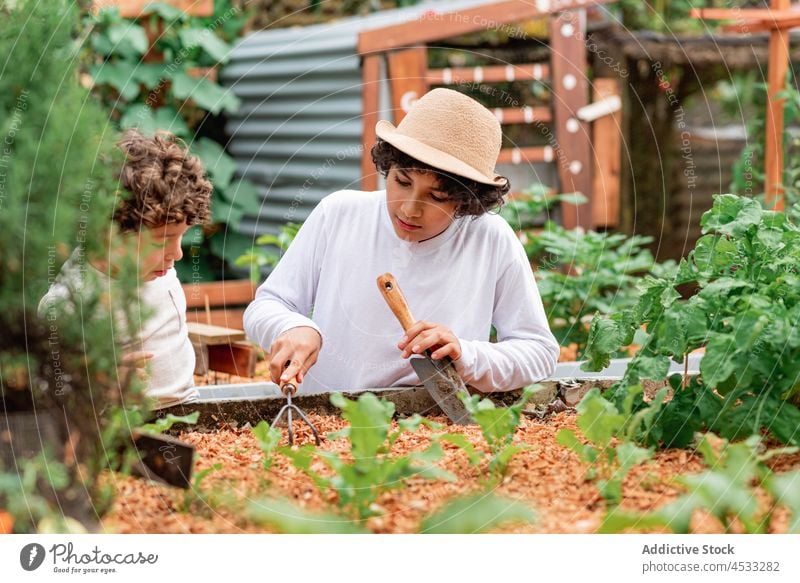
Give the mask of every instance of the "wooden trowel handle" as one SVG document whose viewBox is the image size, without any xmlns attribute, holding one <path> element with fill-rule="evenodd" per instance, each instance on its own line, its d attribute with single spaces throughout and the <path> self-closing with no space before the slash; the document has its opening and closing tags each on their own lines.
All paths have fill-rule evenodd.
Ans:
<svg viewBox="0 0 800 583">
<path fill-rule="evenodd" d="M 404 296 L 394 276 L 390 273 L 385 273 L 377 278 L 377 284 L 382 295 L 388 305 L 402 326 L 404 331 L 407 331 L 415 322 Z"/>
</svg>

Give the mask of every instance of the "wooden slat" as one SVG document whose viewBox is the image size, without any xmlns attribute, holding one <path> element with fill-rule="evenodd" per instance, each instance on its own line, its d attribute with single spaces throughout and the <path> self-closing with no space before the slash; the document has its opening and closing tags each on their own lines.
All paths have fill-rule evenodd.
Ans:
<svg viewBox="0 0 800 583">
<path fill-rule="evenodd" d="M 619 224 L 620 208 L 621 127 L 622 119 L 621 110 L 599 118 L 593 124 L 594 161 L 593 186 L 591 190 L 593 223 L 594 227 L 614 227 Z M 609 78 L 598 78 L 593 81 L 593 101 L 597 102 L 614 95 L 620 95 L 618 80 Z"/>
<path fill-rule="evenodd" d="M 380 60 L 381 56 L 377 53 L 364 56 L 362 64 L 362 145 L 361 176 L 361 186 L 364 191 L 377 191 L 378 183 L 378 174 L 372 161 L 370 152 L 376 140 L 375 126 L 378 120 L 379 112 Z"/>
<path fill-rule="evenodd" d="M 554 133 L 558 140 L 559 155 L 558 166 L 561 192 L 582 192 L 590 201 L 582 205 L 562 204 L 563 225 L 567 228 L 582 227 L 588 230 L 592 225 L 591 195 L 592 181 L 592 165 L 590 131 L 588 124 L 578 119 L 577 112 L 588 103 L 588 93 L 586 48 L 584 43 L 586 14 L 584 9 L 561 14 L 550 21 L 550 33 L 552 84 L 554 95 Z"/>
<path fill-rule="evenodd" d="M 766 9 L 758 9 L 740 8 L 736 9 L 722 8 L 694 8 L 690 10 L 690 17 L 708 20 L 741 20 L 745 19 L 750 20 L 775 21 L 788 20 L 798 17 L 798 11 L 789 10 L 789 0 L 787 0 L 785 4 L 778 8 L 772 3 L 772 8 Z"/>
<path fill-rule="evenodd" d="M 122 17 L 127 18 L 137 18 L 151 11 L 145 9 L 146 6 L 154 3 L 153 0 L 95 0 L 93 6 L 95 10 L 111 7 L 118 7 Z M 160 1 L 180 9 L 180 10 L 191 16 L 203 17 L 212 16 L 214 12 L 214 0 L 162 0 Z"/>
<path fill-rule="evenodd" d="M 377 29 L 368 30 L 359 34 L 358 53 L 364 55 L 380 51 L 413 46 L 482 30 L 486 30 L 489 26 L 496 27 L 586 5 L 587 0 L 539 0 L 535 2 L 528 0 L 506 0 L 452 13 L 439 12 L 432 9 L 412 21 Z M 594 0 L 592 4 L 604 4 L 612 0 Z"/>
<path fill-rule="evenodd" d="M 427 63 L 427 49 L 423 46 L 399 51 L 388 52 L 387 58 L 388 78 L 390 79 L 391 97 L 395 125 L 400 123 L 410 108 L 428 89 L 428 84 L 426 79 Z"/>
<path fill-rule="evenodd" d="M 209 306 L 214 307 L 238 306 L 249 303 L 255 298 L 255 286 L 248 280 L 229 280 L 227 281 L 206 283 L 184 284 L 183 288 L 186 298 L 188 308 L 205 307 L 207 297 Z"/>
<path fill-rule="evenodd" d="M 228 309 L 222 310 L 211 310 L 211 316 L 210 321 L 212 325 L 241 330 L 244 328 L 243 323 L 243 316 L 246 308 L 236 309 Z M 187 322 L 195 322 L 204 324 L 208 323 L 207 315 L 204 308 L 191 308 L 187 310 Z"/>
<path fill-rule="evenodd" d="M 789 64 L 789 32 L 785 30 L 775 30 L 770 33 L 768 69 L 768 93 L 765 144 L 765 199 L 768 206 L 774 210 L 783 210 L 784 206 L 783 172 L 784 168 L 784 149 L 783 145 L 784 131 L 784 108 L 785 100 L 776 97 L 785 87 L 785 82 Z M 782 10 L 788 8 L 790 0 L 772 0 L 771 7 L 777 10 Z"/>
<path fill-rule="evenodd" d="M 495 66 L 454 68 L 432 69 L 427 71 L 427 82 L 432 85 L 451 85 L 463 83 L 493 83 L 517 81 L 546 80 L 550 78 L 550 69 L 549 64 L 527 63 L 525 64 L 511 64 L 503 66 Z"/>
<path fill-rule="evenodd" d="M 723 25 L 719 27 L 723 32 L 730 33 L 752 34 L 762 32 L 770 32 L 775 29 L 781 29 L 786 30 L 792 28 L 800 27 L 800 15 L 793 18 L 774 21 L 746 21 Z"/>
<path fill-rule="evenodd" d="M 493 112 L 500 123 L 508 125 L 517 124 L 548 123 L 552 121 L 552 113 L 549 107 L 526 107 L 522 108 L 494 108 Z"/>
<path fill-rule="evenodd" d="M 246 339 L 245 333 L 241 330 L 233 329 L 193 322 L 187 324 L 189 337 L 192 342 L 198 342 L 207 345 L 229 344 L 233 342 L 242 341 Z"/>
<path fill-rule="evenodd" d="M 541 147 L 505 148 L 500 151 L 497 164 L 517 164 L 526 163 L 549 162 L 553 161 L 554 157 L 554 150 L 549 146 Z"/>
</svg>

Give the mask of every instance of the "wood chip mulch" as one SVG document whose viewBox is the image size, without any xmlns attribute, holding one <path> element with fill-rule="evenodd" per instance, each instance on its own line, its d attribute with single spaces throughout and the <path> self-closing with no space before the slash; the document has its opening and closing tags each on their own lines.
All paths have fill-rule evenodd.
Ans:
<svg viewBox="0 0 800 583">
<path fill-rule="evenodd" d="M 285 497 L 308 511 L 329 511 L 336 494 L 319 492 L 311 480 L 293 466 L 286 457 L 276 453 L 271 469 L 263 470 L 262 455 L 248 427 L 205 433 L 190 431 L 180 437 L 196 447 L 195 473 L 221 463 L 222 469 L 209 473 L 201 484 L 202 496 L 112 473 L 103 478 L 115 487 L 117 495 L 113 506 L 102 522 L 103 531 L 126 533 L 241 533 L 270 532 L 249 520 L 241 509 L 247 502 L 267 497 Z M 604 516 L 604 505 L 594 484 L 585 480 L 585 468 L 574 454 L 555 442 L 556 433 L 563 427 L 575 429 L 575 412 L 562 412 L 542 420 L 524 417 L 514 439 L 530 447 L 515 456 L 502 483 L 495 488 L 496 494 L 531 504 L 539 518 L 533 526 L 505 528 L 502 532 L 525 533 L 592 533 L 598 528 Z M 382 515 L 368 520 L 367 525 L 375 533 L 414 533 L 423 517 L 453 497 L 478 491 L 486 472 L 486 462 L 471 467 L 464 452 L 452 445 L 444 442 L 445 457 L 437 464 L 457 476 L 455 483 L 411 478 L 405 487 L 386 493 L 377 502 Z M 683 493 L 672 481 L 675 476 L 704 471 L 700 455 L 686 450 L 658 451 L 650 462 L 634 468 L 624 482 L 622 509 L 645 512 L 664 505 Z M 431 431 L 422 427 L 416 434 L 403 433 L 392 452 L 403 453 L 428 446 Z M 309 414 L 322 435 L 342 428 L 346 423 L 339 417 Z M 463 433 L 478 449 L 486 450 L 478 426 L 448 426 L 447 431 Z M 693 517 L 693 532 L 722 532 L 722 526 L 712 517 L 700 515 Z M 769 463 L 776 472 L 800 468 L 800 454 L 779 456 Z M 776 532 L 786 532 L 789 513 L 778 507 L 773 524 Z M 343 440 L 324 440 L 323 448 L 333 451 L 347 451 L 348 443 Z M 298 423 L 295 427 L 299 443 L 311 442 L 309 430 Z M 324 471 L 325 467 L 320 461 L 316 469 Z M 444 424 L 445 418 L 432 418 Z"/>
</svg>

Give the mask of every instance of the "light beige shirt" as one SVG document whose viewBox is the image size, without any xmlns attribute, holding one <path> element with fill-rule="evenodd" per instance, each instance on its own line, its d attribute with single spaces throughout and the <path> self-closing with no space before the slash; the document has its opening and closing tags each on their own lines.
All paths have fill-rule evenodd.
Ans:
<svg viewBox="0 0 800 583">
<path fill-rule="evenodd" d="M 163 276 L 140 285 L 139 300 L 151 310 L 151 316 L 146 321 L 137 340 L 123 345 L 123 351 L 143 351 L 152 353 L 153 357 L 147 363 L 148 381 L 146 395 L 154 400 L 157 409 L 195 401 L 198 397 L 198 391 L 194 385 L 193 374 L 195 366 L 195 354 L 188 336 L 186 320 L 186 299 L 174 267 Z M 74 296 L 69 292 L 80 293 L 86 279 L 78 270 L 77 250 L 63 267 L 59 275 L 39 304 L 39 315 L 44 314 L 50 302 L 60 299 L 68 299 Z M 85 270 L 91 270 L 101 286 L 108 287 L 109 278 L 86 261 Z"/>
</svg>

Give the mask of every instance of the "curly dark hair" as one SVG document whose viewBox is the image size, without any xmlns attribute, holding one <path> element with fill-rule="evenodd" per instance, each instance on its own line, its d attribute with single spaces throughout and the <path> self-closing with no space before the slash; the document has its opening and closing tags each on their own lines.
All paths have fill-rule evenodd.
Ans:
<svg viewBox="0 0 800 583">
<path fill-rule="evenodd" d="M 199 159 L 189 154 L 186 145 L 169 132 L 160 132 L 152 137 L 146 137 L 136 130 L 127 130 L 117 145 L 125 156 L 120 173 L 120 184 L 132 195 L 124 197 L 114 213 L 114 220 L 124 232 L 136 231 L 144 227 L 154 227 L 170 223 L 202 224 L 208 220 L 210 196 L 213 188 Z"/>
<path fill-rule="evenodd" d="M 439 187 L 451 201 L 457 202 L 455 217 L 472 216 L 476 217 L 501 207 L 504 202 L 504 197 L 509 191 L 511 183 L 507 180 L 503 186 L 488 185 L 441 170 L 426 164 L 406 154 L 382 139 L 378 138 L 371 151 L 372 160 L 378 170 L 385 178 L 392 167 L 424 173 L 433 173 L 439 179 Z"/>
</svg>

